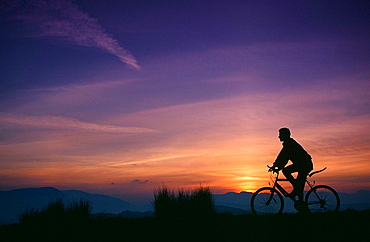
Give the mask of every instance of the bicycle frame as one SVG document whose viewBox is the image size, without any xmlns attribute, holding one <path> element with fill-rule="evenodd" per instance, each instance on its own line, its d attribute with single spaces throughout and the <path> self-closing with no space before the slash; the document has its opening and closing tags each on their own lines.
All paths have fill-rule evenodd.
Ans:
<svg viewBox="0 0 370 242">
<path fill-rule="evenodd" d="M 289 181 L 288 179 L 284 179 L 280 178 L 279 180 L 279 172 L 275 172 L 277 173 L 275 180 L 274 182 L 273 180 L 273 184 L 272 188 L 279 191 L 284 197 L 289 197 L 292 201 L 296 202 L 295 198 L 294 197 L 290 197 L 288 192 L 277 182 L 282 181 Z M 315 183 L 314 181 L 312 185 L 308 180 L 306 177 L 305 182 L 311 190 L 314 186 L 314 182 Z M 312 177 L 313 175 L 323 171 L 327 168 L 325 167 L 324 169 L 310 173 L 309 175 L 308 173 L 308 177 Z"/>
<path fill-rule="evenodd" d="M 340 200 L 338 194 L 332 187 L 325 185 L 316 185 L 314 181 L 310 181 L 307 179 L 315 174 L 324 171 L 326 168 L 311 173 L 306 177 L 305 182 L 308 189 L 303 201 L 298 200 L 289 194 L 279 182 L 290 181 L 286 179 L 279 178 L 279 172 L 273 170 L 269 165 L 269 171 L 273 171 L 277 176 L 271 175 L 272 184 L 268 187 L 263 187 L 257 190 L 253 195 L 251 199 L 251 206 L 252 212 L 256 214 L 277 213 L 282 213 L 284 206 L 284 201 L 283 197 L 289 197 L 294 203 L 294 208 L 300 212 L 317 212 L 338 211 L 340 206 Z"/>
<path fill-rule="evenodd" d="M 288 197 L 289 193 L 277 182 L 280 181 L 288 181 L 288 179 L 279 179 L 278 176 L 279 178 L 279 173 L 277 173 L 277 175 L 275 179 L 274 183 L 272 187 L 276 190 L 277 189 L 283 196 Z"/>
</svg>

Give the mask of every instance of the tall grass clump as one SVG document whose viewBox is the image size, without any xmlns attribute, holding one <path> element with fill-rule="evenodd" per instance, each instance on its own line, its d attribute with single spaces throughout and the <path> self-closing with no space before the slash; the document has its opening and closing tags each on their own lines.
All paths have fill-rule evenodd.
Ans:
<svg viewBox="0 0 370 242">
<path fill-rule="evenodd" d="M 37 210 L 31 209 L 26 211 L 20 215 L 20 222 L 24 224 L 25 223 L 49 223 L 56 222 L 58 223 L 63 222 L 78 221 L 90 219 L 92 207 L 88 201 L 81 200 L 78 202 L 72 202 L 69 207 L 65 207 L 61 199 L 57 200 L 49 204 L 42 210 Z"/>
<path fill-rule="evenodd" d="M 215 213 L 215 207 L 213 197 L 209 187 L 200 187 L 194 190 L 188 191 L 181 189 L 178 190 L 177 193 L 164 186 L 154 191 L 154 204 L 155 216 L 158 218 L 187 218 L 202 217 L 211 215 Z"/>
<path fill-rule="evenodd" d="M 171 215 L 174 211 L 176 207 L 176 202 L 177 204 L 175 193 L 164 186 L 155 190 L 154 191 L 154 204 L 155 216 L 158 217 L 166 217 L 171 216 Z"/>
<path fill-rule="evenodd" d="M 92 207 L 90 203 L 89 202 L 82 199 L 78 202 L 72 202 L 70 206 L 67 210 L 66 213 L 71 217 L 81 219 L 89 219 L 91 216 L 92 212 Z"/>
<path fill-rule="evenodd" d="M 199 188 L 192 191 L 191 198 L 192 210 L 194 210 L 197 214 L 204 215 L 210 215 L 216 212 L 215 207 L 213 196 L 209 187 L 199 187 Z"/>
<path fill-rule="evenodd" d="M 20 222 L 23 223 L 32 223 L 46 221 L 51 221 L 55 218 L 59 218 L 64 217 L 65 212 L 65 208 L 63 203 L 61 199 L 59 199 L 55 201 L 50 203 L 42 210 L 41 211 L 33 209 L 27 210 L 22 214 L 20 216 Z"/>
</svg>

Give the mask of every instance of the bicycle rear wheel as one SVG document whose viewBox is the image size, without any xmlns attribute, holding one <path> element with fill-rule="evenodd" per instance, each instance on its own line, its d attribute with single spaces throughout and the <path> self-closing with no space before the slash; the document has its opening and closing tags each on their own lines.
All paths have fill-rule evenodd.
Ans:
<svg viewBox="0 0 370 242">
<path fill-rule="evenodd" d="M 284 206 L 284 201 L 282 196 L 278 191 L 273 188 L 269 187 L 265 187 L 258 189 L 253 195 L 251 199 L 251 209 L 254 214 L 262 215 L 263 214 L 277 214 L 282 213 Z"/>
<path fill-rule="evenodd" d="M 338 211 L 340 206 L 340 200 L 338 195 L 336 191 L 332 188 L 328 186 L 324 185 L 319 185 L 314 187 L 310 190 L 308 192 L 305 199 L 309 210 L 313 213 L 321 212 Z"/>
</svg>

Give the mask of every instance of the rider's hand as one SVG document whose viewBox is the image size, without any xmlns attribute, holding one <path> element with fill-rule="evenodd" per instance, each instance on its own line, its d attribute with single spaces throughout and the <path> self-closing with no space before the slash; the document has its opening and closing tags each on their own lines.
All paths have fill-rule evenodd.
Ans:
<svg viewBox="0 0 370 242">
<path fill-rule="evenodd" d="M 269 172 L 278 173 L 279 169 L 279 168 L 275 166 L 271 166 L 270 168 L 269 166 Z"/>
</svg>

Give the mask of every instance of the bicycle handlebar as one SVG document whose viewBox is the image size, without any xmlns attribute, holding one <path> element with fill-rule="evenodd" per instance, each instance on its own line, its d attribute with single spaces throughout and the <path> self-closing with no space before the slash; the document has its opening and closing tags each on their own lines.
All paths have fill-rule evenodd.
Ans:
<svg viewBox="0 0 370 242">
<path fill-rule="evenodd" d="M 268 169 L 269 167 L 268 172 L 272 172 L 278 174 L 279 174 L 279 170 L 277 169 L 273 166 L 271 166 L 267 165 Z M 327 167 L 326 167 L 322 169 L 321 170 L 312 172 L 308 174 L 308 177 L 312 177 L 313 175 L 321 172 L 327 169 Z"/>
</svg>

